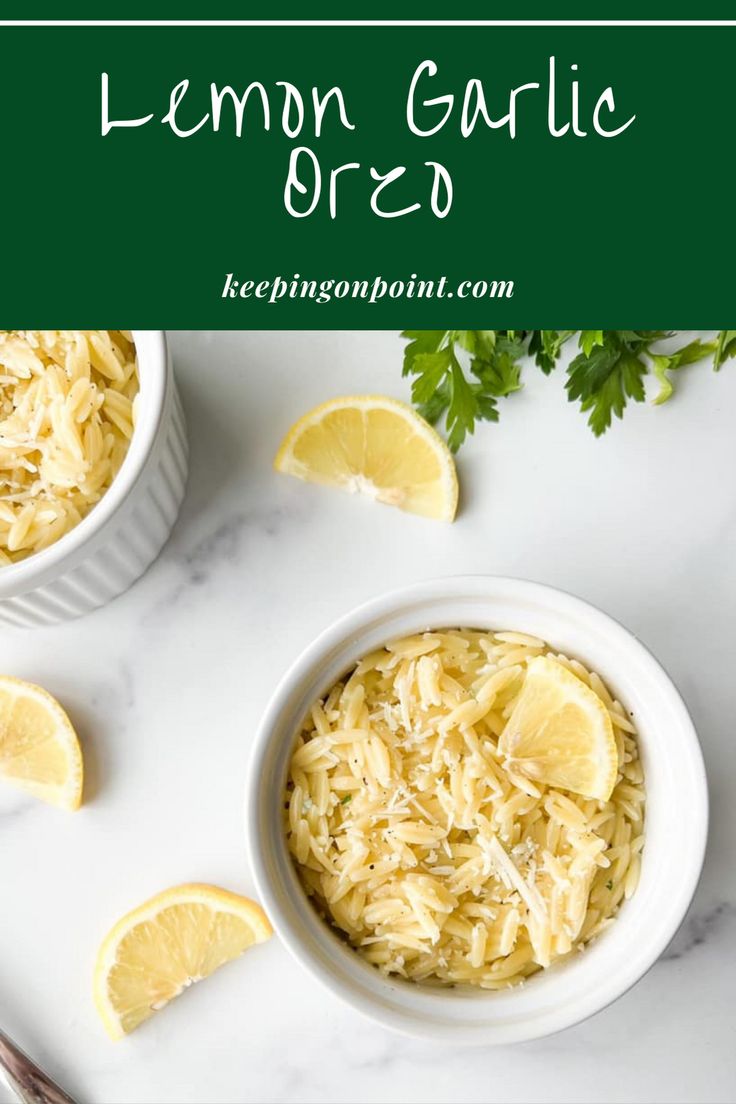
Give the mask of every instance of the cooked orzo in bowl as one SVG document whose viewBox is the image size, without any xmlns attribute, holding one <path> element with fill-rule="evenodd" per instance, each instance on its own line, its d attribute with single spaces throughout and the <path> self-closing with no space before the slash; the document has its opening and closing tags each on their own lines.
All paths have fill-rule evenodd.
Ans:
<svg viewBox="0 0 736 1104">
<path fill-rule="evenodd" d="M 558 1031 L 597 1013 L 636 984 L 670 943 L 693 897 L 705 856 L 709 798 L 699 742 L 682 697 L 652 653 L 629 631 L 595 606 L 560 590 L 527 580 L 481 575 L 427 579 L 381 595 L 347 612 L 312 640 L 284 674 L 264 713 L 254 743 L 246 792 L 247 843 L 257 890 L 277 934 L 296 960 L 334 995 L 385 1027 L 454 1045 L 478 1044 L 486 1046 L 530 1040 Z M 491 799 L 483 812 L 497 838 L 487 866 L 507 866 L 498 848 L 528 877 L 532 865 L 516 858 L 512 839 L 503 841 L 503 791 L 515 796 L 518 805 L 540 800 L 524 791 L 528 780 L 543 794 L 537 821 L 577 815 L 559 799 L 568 799 L 586 817 L 607 813 L 610 795 L 625 826 L 631 823 L 627 855 L 625 846 L 617 856 L 612 835 L 608 846 L 595 852 L 611 862 L 601 867 L 596 857 L 588 902 L 594 909 L 611 902 L 610 894 L 618 895 L 618 912 L 580 954 L 580 935 L 572 939 L 572 950 L 553 959 L 550 945 L 550 966 L 491 991 L 466 980 L 457 984 L 430 972 L 422 982 L 386 970 L 387 962 L 369 963 L 326 909 L 332 883 L 321 884 L 322 869 L 309 870 L 322 897 L 306 895 L 286 808 L 296 783 L 291 765 L 296 745 L 318 739 L 317 724 L 309 715 L 316 702 L 328 703 L 333 686 L 343 684 L 363 661 L 387 652 L 386 644 L 427 634 L 447 636 L 447 626 L 472 626 L 489 639 L 491 649 L 503 645 L 505 656 L 495 653 L 494 671 L 470 673 L 471 697 L 479 704 L 485 694 L 500 690 L 488 682 L 506 668 L 519 665 L 518 647 L 531 649 L 523 686 L 511 713 L 492 704 L 487 725 L 469 719 L 476 706 L 463 702 L 454 717 L 473 730 L 489 760 L 481 772 L 496 781 L 482 788 Z M 497 917 L 467 917 L 453 948 L 465 973 L 492 971 Z M 439 853 L 430 865 L 426 837 L 421 844 L 407 843 L 428 865 L 435 867 L 434 876 L 461 904 L 474 904 L 470 893 L 451 890 L 443 880 L 457 876 L 461 858 L 479 867 L 482 880 L 485 854 L 471 829 L 470 853 L 443 864 Z M 373 948 L 403 956 L 405 973 L 426 952 L 428 965 L 441 940 L 431 924 L 418 938 L 421 948 L 394 951 L 385 937 L 388 928 L 377 931 Z M 356 797 L 322 815 L 339 829 L 334 849 L 319 822 L 313 835 L 330 858 L 347 847 L 341 819 Z M 615 787 L 630 786 L 637 793 L 642 783 L 625 775 L 628 753 L 640 761 L 646 794 L 642 819 L 647 841 L 640 852 L 641 825 L 632 811 L 643 804 Z M 528 943 L 533 955 L 517 967 L 534 969 L 532 937 L 524 925 L 523 893 L 518 889 L 519 902 L 513 901 L 502 876 L 497 889 L 519 913 L 516 945 L 508 959 Z M 562 653 L 596 672 L 623 711 L 601 699 L 597 682 L 587 687 L 579 669 L 567 673 L 554 657 Z M 437 796 L 437 805 L 453 808 L 456 793 L 463 787 L 459 770 L 445 772 L 443 784 L 453 801 Z M 469 759 L 461 726 L 447 726 L 458 760 Z M 570 740 L 560 738 L 572 728 L 587 735 L 586 755 L 576 757 Z M 342 690 L 328 704 L 339 716 L 325 717 L 333 732 L 341 724 Z M 497 633 L 510 626 L 516 635 L 532 636 L 540 643 L 520 644 Z M 459 810 L 473 811 L 473 787 L 456 798 Z M 608 839 L 603 822 L 586 827 L 581 834 Z M 393 697 L 391 672 L 378 674 L 384 696 Z M 517 816 L 534 839 L 534 809 Z M 571 697 L 577 716 L 575 727 L 561 705 Z M 355 777 L 365 800 L 371 797 L 366 774 Z M 613 723 L 609 709 L 627 719 L 637 732 Z M 555 722 L 540 729 L 531 722 L 541 711 Z M 594 799 L 561 785 L 593 786 Z M 442 932 L 441 910 L 422 906 Z M 550 901 L 551 882 L 535 886 L 545 901 Z M 481 948 L 481 932 L 472 939 L 478 923 L 487 927 L 486 946 Z M 353 925 L 370 906 L 367 900 L 349 919 Z M 328 773 L 345 773 L 345 764 L 324 764 Z M 521 788 L 505 777 L 509 768 L 523 780 Z M 327 875 L 348 880 L 337 863 Z M 397 926 L 403 917 L 371 921 Z M 558 846 L 537 848 L 558 858 Z M 432 822 L 414 813 L 403 821 Z M 619 749 L 624 741 L 623 772 L 619 771 Z M 435 870 L 441 864 L 454 869 L 442 876 Z M 553 753 L 544 762 L 543 748 L 551 743 Z M 463 678 L 449 673 L 464 693 Z M 432 802 L 427 808 L 443 824 Z M 553 815 L 543 806 L 552 797 Z M 397 657 L 396 668 L 412 657 Z M 357 727 L 365 727 L 360 707 Z"/>
<path fill-rule="evenodd" d="M 505 989 L 584 947 L 613 922 L 624 901 L 636 891 L 644 839 L 644 778 L 634 723 L 597 674 L 526 632 L 451 629 L 427 631 L 394 640 L 366 655 L 307 712 L 289 766 L 284 815 L 289 848 L 303 886 L 317 910 L 365 960 L 385 974 L 437 985 L 468 985 L 491 990 Z"/>
<path fill-rule="evenodd" d="M 17 562 L 54 544 L 81 521 L 106 492 L 123 463 L 134 429 L 139 383 L 136 353 L 131 334 L 127 331 L 29 330 L 0 332 L 0 566 Z"/>
</svg>

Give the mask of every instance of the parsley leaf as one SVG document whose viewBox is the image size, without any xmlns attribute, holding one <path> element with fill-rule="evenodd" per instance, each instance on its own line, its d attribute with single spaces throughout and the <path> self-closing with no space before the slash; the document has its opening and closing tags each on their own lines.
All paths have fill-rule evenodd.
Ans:
<svg viewBox="0 0 736 1104">
<path fill-rule="evenodd" d="M 711 356 L 716 372 L 730 358 L 736 357 L 736 330 L 721 330 L 714 341 L 693 340 L 670 352 L 654 351 L 658 343 L 675 335 L 665 330 L 533 330 L 440 330 L 436 331 L 404 331 L 401 336 L 409 341 L 404 351 L 403 375 L 412 377 L 412 399 L 422 415 L 434 425 L 444 417 L 449 447 L 456 452 L 475 428 L 477 421 L 498 421 L 498 402 L 522 388 L 522 360 L 529 355 L 546 376 L 556 368 L 565 344 L 577 335 L 579 351 L 567 368 L 566 389 L 569 401 L 578 401 L 595 436 L 601 436 L 610 426 L 614 416 L 621 418 L 629 401 L 642 402 L 645 397 L 644 379 L 650 372 L 660 385 L 654 403 L 660 405 L 673 395 L 672 372 Z"/>
<path fill-rule="evenodd" d="M 593 350 L 597 346 L 602 346 L 604 343 L 604 330 L 581 330 L 579 344 L 586 356 L 590 356 Z"/>
<path fill-rule="evenodd" d="M 669 399 L 675 390 L 672 382 L 667 373 L 673 367 L 672 358 L 664 355 L 656 355 L 652 354 L 651 359 L 653 371 L 655 376 L 659 382 L 660 386 L 659 392 L 654 400 L 655 405 L 660 405 Z"/>
<path fill-rule="evenodd" d="M 645 397 L 643 379 L 647 370 L 646 365 L 635 353 L 624 347 L 607 344 L 595 348 L 589 357 L 583 351 L 570 364 L 566 386 L 569 401 L 579 400 L 582 412 L 591 411 L 588 423 L 596 436 L 600 436 L 610 426 L 613 413 L 621 418 L 629 398 L 641 403 Z"/>
<path fill-rule="evenodd" d="M 443 381 L 451 366 L 452 358 L 452 351 L 449 347 L 433 353 L 421 352 L 414 357 L 412 372 L 416 373 L 416 377 L 412 384 L 412 399 L 418 406 L 429 402 Z"/>
<path fill-rule="evenodd" d="M 652 365 L 653 371 L 660 384 L 660 390 L 654 401 L 655 405 L 659 405 L 668 400 L 674 392 L 674 385 L 667 373 L 689 364 L 695 363 L 710 354 L 716 354 L 717 348 L 717 342 L 706 343 L 696 340 L 670 355 L 648 353 Z"/>
<path fill-rule="evenodd" d="M 736 356 L 736 330 L 720 330 L 714 357 L 714 370 L 718 372 L 726 359 Z"/>
<path fill-rule="evenodd" d="M 498 421 L 497 399 L 508 396 L 521 388 L 519 360 L 525 353 L 523 336 L 511 331 L 406 331 L 401 335 L 409 340 L 404 356 L 404 374 L 413 376 L 412 399 L 422 415 L 432 424 L 436 424 L 444 415 L 448 444 L 452 451 L 457 451 L 468 435 L 473 433 L 477 421 Z"/>
<path fill-rule="evenodd" d="M 563 345 L 577 331 L 567 330 L 560 331 L 552 330 L 532 331 L 529 346 L 529 353 L 535 356 L 535 363 L 548 376 L 555 367 Z"/>
<path fill-rule="evenodd" d="M 410 339 L 404 351 L 403 374 L 405 376 L 413 373 L 413 363 L 417 355 L 436 352 L 441 346 L 446 336 L 446 331 L 404 331 L 401 336 Z"/>
</svg>

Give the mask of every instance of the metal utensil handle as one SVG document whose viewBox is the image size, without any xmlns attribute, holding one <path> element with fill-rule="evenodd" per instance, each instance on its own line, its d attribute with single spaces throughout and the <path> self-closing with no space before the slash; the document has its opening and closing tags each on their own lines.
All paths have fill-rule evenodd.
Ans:
<svg viewBox="0 0 736 1104">
<path fill-rule="evenodd" d="M 15 1092 L 22 1104 L 75 1104 L 72 1098 L 65 1092 L 16 1045 L 0 1030 L 0 1065 L 4 1069 L 10 1088 Z"/>
</svg>

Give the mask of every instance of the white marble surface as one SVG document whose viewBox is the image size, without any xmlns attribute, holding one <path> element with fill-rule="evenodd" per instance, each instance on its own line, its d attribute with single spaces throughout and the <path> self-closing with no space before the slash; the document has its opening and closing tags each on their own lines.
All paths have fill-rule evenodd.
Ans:
<svg viewBox="0 0 736 1104">
<path fill-rule="evenodd" d="M 734 655 L 736 516 L 736 365 L 714 377 L 706 365 L 689 369 L 673 402 L 662 408 L 638 407 L 598 442 L 562 395 L 562 378 L 533 376 L 526 390 L 505 404 L 500 425 L 483 428 L 461 456 L 462 511 L 455 526 L 445 527 L 277 476 L 270 466 L 280 435 L 304 409 L 337 393 L 375 391 L 407 396 L 400 374 L 401 347 L 395 333 L 174 333 L 171 338 L 190 426 L 193 470 L 184 510 L 169 546 L 141 583 L 110 607 L 70 626 L 32 632 L 0 628 L 0 670 L 43 683 L 68 706 L 83 740 L 89 780 L 85 807 L 73 817 L 0 790 L 0 1024 L 86 1104 L 278 1102 L 729 1102 L 736 1092 L 736 937 Z M 247 893 L 253 888 L 244 853 L 241 802 L 250 737 L 278 674 L 318 630 L 343 610 L 383 589 L 439 573 L 484 571 L 525 576 L 559 585 L 597 603 L 640 635 L 670 671 L 687 699 L 701 736 L 711 785 L 712 827 L 705 872 L 690 916 L 665 957 L 633 991 L 590 1021 L 556 1037 L 515 1048 L 463 1052 L 395 1037 L 338 1004 L 299 968 L 275 939 L 190 992 L 124 1043 L 108 1043 L 92 1005 L 90 983 L 96 944 L 118 915 L 159 889 L 184 880 L 209 880 Z"/>
</svg>

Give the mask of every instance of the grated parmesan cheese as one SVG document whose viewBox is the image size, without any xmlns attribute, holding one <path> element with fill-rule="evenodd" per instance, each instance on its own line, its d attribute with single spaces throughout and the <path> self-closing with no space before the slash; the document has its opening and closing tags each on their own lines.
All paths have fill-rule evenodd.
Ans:
<svg viewBox="0 0 736 1104">
<path fill-rule="evenodd" d="M 124 460 L 134 429 L 138 379 L 135 351 L 130 334 L 122 331 L 0 331 L 0 565 L 7 565 L 48 547 L 79 523 L 105 493 Z"/>
<path fill-rule="evenodd" d="M 311 709 L 294 749 L 286 795 L 285 833 L 303 885 L 320 913 L 344 934 L 359 953 L 383 972 L 433 984 L 470 984 L 489 989 L 507 988 L 585 944 L 611 923 L 622 902 L 635 891 L 641 859 L 644 792 L 635 732 L 619 724 L 619 779 L 609 802 L 602 803 L 533 783 L 509 770 L 498 750 L 498 739 L 520 693 L 529 659 L 551 650 L 540 640 L 520 633 L 453 631 L 424 633 L 396 641 L 364 658 L 350 675 Z M 598 678 L 576 662 L 558 656 L 597 693 L 611 714 L 625 715 Z"/>
</svg>

